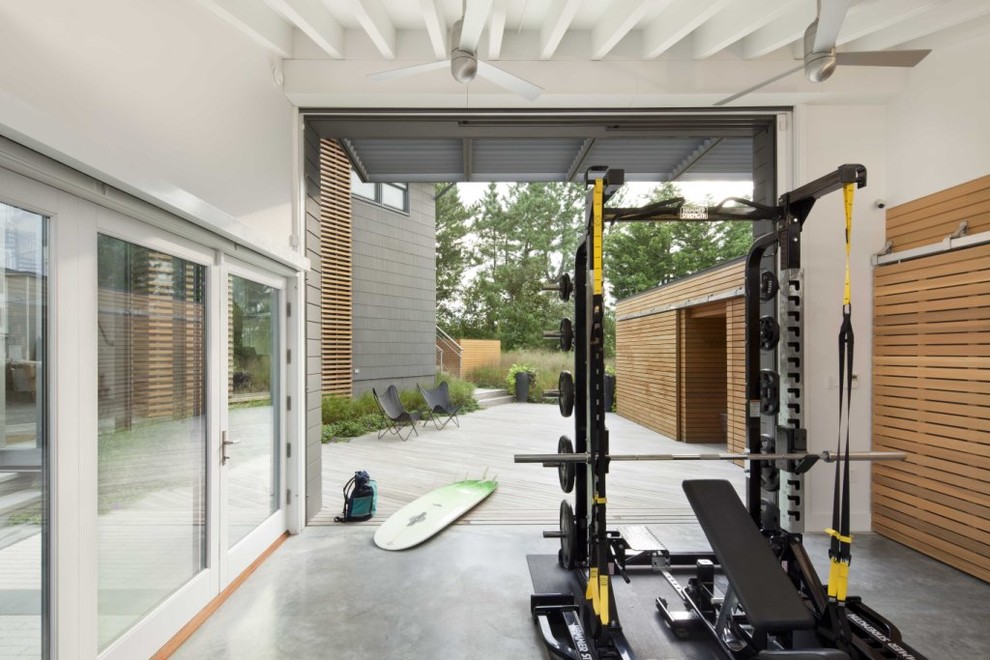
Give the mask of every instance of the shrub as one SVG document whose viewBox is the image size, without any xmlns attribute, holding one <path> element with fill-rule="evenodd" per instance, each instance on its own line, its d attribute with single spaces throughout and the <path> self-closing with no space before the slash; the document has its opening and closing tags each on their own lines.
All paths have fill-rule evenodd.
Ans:
<svg viewBox="0 0 990 660">
<path fill-rule="evenodd" d="M 330 424 L 351 418 L 352 401 L 350 398 L 331 394 L 323 397 L 321 406 L 322 410 L 322 420 L 323 424 Z"/>
<path fill-rule="evenodd" d="M 436 383 L 447 382 L 451 403 L 455 406 L 460 406 L 460 412 L 469 412 L 480 409 L 480 406 L 474 397 L 475 386 L 473 383 L 453 377 L 445 373 L 438 373 L 436 379 Z"/>
<path fill-rule="evenodd" d="M 478 387 L 500 388 L 505 379 L 505 371 L 502 367 L 494 365 L 483 365 L 472 370 L 465 378 Z"/>
<path fill-rule="evenodd" d="M 516 376 L 521 373 L 525 373 L 529 374 L 530 382 L 529 395 L 528 400 L 533 401 L 539 401 L 542 394 L 542 389 L 537 396 L 535 385 L 537 374 L 536 368 L 527 364 L 515 363 L 509 367 L 505 380 L 506 389 L 511 394 L 515 393 Z"/>
</svg>

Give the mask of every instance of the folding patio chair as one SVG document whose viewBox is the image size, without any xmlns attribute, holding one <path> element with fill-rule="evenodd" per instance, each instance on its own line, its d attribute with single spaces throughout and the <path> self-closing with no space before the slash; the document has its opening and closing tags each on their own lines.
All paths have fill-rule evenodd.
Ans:
<svg viewBox="0 0 990 660">
<path fill-rule="evenodd" d="M 388 422 L 387 427 L 379 431 L 378 438 L 381 439 L 387 431 L 397 434 L 401 440 L 406 441 L 413 432 L 418 433 L 415 427 L 415 421 L 419 420 L 418 412 L 410 412 L 405 409 L 399 397 L 398 391 L 394 385 L 390 385 L 382 396 L 373 388 L 373 394 L 379 409 Z M 404 438 L 401 433 L 400 424 L 408 424 L 411 430 Z"/>
<path fill-rule="evenodd" d="M 460 406 L 454 406 L 451 402 L 447 382 L 442 381 L 435 389 L 427 389 L 418 384 L 417 385 L 429 409 L 424 422 L 424 427 L 431 419 L 437 429 L 442 430 L 452 419 L 459 428 L 459 422 L 457 416 Z M 441 425 L 438 421 L 438 418 L 444 415 L 448 416 Z"/>
</svg>

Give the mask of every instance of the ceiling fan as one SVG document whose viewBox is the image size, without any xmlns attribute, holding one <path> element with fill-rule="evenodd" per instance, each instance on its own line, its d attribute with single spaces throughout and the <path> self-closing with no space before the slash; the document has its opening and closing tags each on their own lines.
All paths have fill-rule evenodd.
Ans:
<svg viewBox="0 0 990 660">
<path fill-rule="evenodd" d="M 852 0 L 818 0 L 818 16 L 806 29 L 803 40 L 804 50 L 803 63 L 771 78 L 717 102 L 716 106 L 724 105 L 789 75 L 803 69 L 808 80 L 812 82 L 823 82 L 830 77 L 838 65 L 901 67 L 915 67 L 931 50 L 876 51 L 870 52 L 836 52 L 836 43 L 847 11 Z"/>
<path fill-rule="evenodd" d="M 478 58 L 475 49 L 464 46 L 461 41 L 463 19 L 459 19 L 451 28 L 450 41 L 450 53 L 448 59 L 370 74 L 371 79 L 381 81 L 394 80 L 449 67 L 452 77 L 458 82 L 469 83 L 479 76 L 505 89 L 531 101 L 539 97 L 543 89 L 538 86 Z"/>
</svg>

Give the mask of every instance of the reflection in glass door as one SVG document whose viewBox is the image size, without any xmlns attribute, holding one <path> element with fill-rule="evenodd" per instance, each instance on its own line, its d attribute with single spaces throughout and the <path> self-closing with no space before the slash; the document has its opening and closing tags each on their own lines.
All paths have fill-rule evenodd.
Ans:
<svg viewBox="0 0 990 660">
<path fill-rule="evenodd" d="M 207 360 L 206 267 L 163 252 L 100 234 L 98 241 L 98 373 L 92 382 L 98 389 L 98 640 L 101 651 L 207 567 L 207 476 L 208 434 L 206 402 Z"/>
<path fill-rule="evenodd" d="M 0 404 L 4 413 L 0 425 L 0 657 L 48 657 L 49 552 L 48 479 L 48 391 L 46 373 L 48 367 L 47 282 L 48 260 L 47 217 L 0 202 L 0 334 L 4 373 L 0 383 Z"/>
<path fill-rule="evenodd" d="M 279 510 L 280 466 L 278 447 L 280 443 L 279 394 L 280 370 L 279 366 L 278 305 L 279 291 L 273 287 L 231 274 L 228 278 L 228 381 L 227 430 L 223 438 L 223 461 L 226 472 L 226 496 L 227 548 L 232 548 L 252 531 Z"/>
</svg>

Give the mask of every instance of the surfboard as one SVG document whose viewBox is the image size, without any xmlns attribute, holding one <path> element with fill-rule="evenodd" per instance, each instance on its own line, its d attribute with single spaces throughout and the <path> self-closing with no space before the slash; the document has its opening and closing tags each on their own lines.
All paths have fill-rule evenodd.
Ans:
<svg viewBox="0 0 990 660">
<path fill-rule="evenodd" d="M 434 536 L 482 501 L 497 489 L 497 483 L 493 480 L 463 480 L 437 489 L 416 499 L 399 510 L 387 519 L 375 533 L 374 542 L 380 548 L 391 551 L 408 549 L 417 545 Z"/>
</svg>

